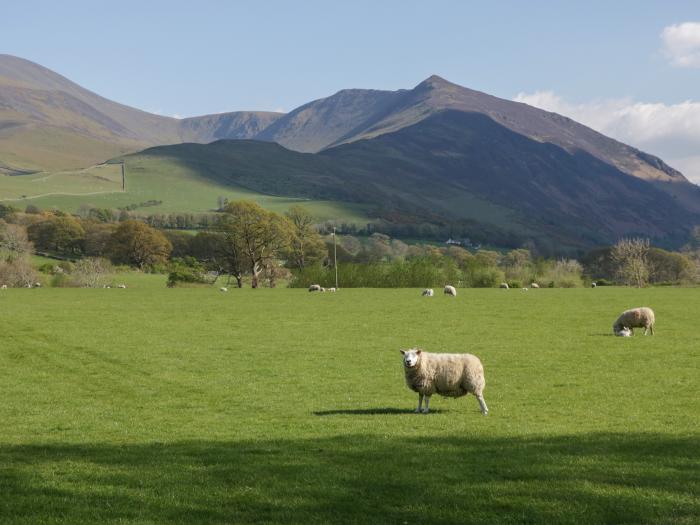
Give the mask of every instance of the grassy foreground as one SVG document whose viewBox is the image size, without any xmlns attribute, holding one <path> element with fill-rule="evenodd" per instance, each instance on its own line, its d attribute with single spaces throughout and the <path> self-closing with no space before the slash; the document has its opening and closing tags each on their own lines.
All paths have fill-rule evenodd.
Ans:
<svg viewBox="0 0 700 525">
<path fill-rule="evenodd" d="M 0 354 L 0 523 L 59 523 L 455 523 L 697 523 L 700 519 L 700 397 L 696 327 L 700 296 L 698 289 L 459 290 L 458 298 L 421 298 L 417 290 L 342 290 L 336 294 L 310 294 L 303 290 L 164 289 L 162 281 L 151 278 L 137 281 L 127 290 L 13 289 L 0 292 L 4 331 Z M 475 398 L 433 399 L 431 415 L 414 415 L 416 396 L 404 386 L 399 348 L 416 345 L 431 351 L 468 351 L 481 357 L 486 371 L 489 417 L 480 416 Z M 657 312 L 656 337 L 612 338 L 610 326 L 621 309 L 651 305 Z"/>
</svg>

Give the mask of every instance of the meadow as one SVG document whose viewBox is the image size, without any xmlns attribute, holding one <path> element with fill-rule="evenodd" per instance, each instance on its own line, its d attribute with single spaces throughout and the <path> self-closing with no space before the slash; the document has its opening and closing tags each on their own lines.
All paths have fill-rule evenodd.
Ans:
<svg viewBox="0 0 700 525">
<path fill-rule="evenodd" d="M 344 289 L 335 294 L 312 294 L 300 289 L 243 289 L 222 293 L 213 288 L 165 289 L 163 276 L 144 275 L 129 281 L 129 289 L 13 289 L 0 291 L 4 338 L 0 347 L 0 522 L 9 524 L 302 523 L 645 523 L 692 524 L 700 522 L 700 396 L 696 326 L 700 290 L 690 288 L 497 290 L 460 289 L 458 297 L 422 298 L 416 289 Z M 473 396 L 457 399 L 433 398 L 430 415 L 413 414 L 418 396 L 405 387 L 399 349 L 415 346 L 431 351 L 469 352 L 481 357 L 485 367 L 490 415 L 483 417 Z M 655 337 L 613 338 L 610 325 L 623 308 L 650 305 L 658 314 Z"/>
<path fill-rule="evenodd" d="M 280 213 L 287 211 L 291 206 L 301 204 L 310 210 L 319 221 L 336 219 L 340 222 L 354 223 L 364 225 L 369 221 L 368 214 L 370 208 L 364 205 L 324 200 L 313 200 L 263 194 L 245 188 L 223 183 L 201 176 L 196 169 L 165 159 L 154 161 L 147 157 L 133 156 L 126 161 L 126 191 L 121 190 L 121 164 L 101 164 L 84 169 L 55 172 L 43 172 L 18 176 L 0 175 L 0 201 L 23 210 L 29 203 L 43 209 L 56 209 L 75 214 L 81 206 L 116 209 L 152 200 L 161 201 L 158 205 L 135 209 L 134 213 L 145 215 L 163 213 L 195 213 L 210 212 L 217 207 L 219 197 L 223 196 L 231 201 L 244 199 L 253 200 L 267 209 Z"/>
</svg>

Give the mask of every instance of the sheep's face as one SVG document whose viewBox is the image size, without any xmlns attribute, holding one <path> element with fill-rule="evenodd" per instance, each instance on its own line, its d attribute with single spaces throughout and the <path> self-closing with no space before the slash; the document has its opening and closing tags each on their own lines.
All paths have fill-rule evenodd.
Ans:
<svg viewBox="0 0 700 525">
<path fill-rule="evenodd" d="M 627 327 L 623 327 L 619 330 L 614 334 L 621 337 L 629 337 L 633 334 L 632 333 L 631 329 Z"/>
<path fill-rule="evenodd" d="M 400 350 L 403 356 L 403 363 L 405 368 L 414 368 L 418 363 L 420 359 L 421 350 L 415 349 L 408 350 Z"/>
</svg>

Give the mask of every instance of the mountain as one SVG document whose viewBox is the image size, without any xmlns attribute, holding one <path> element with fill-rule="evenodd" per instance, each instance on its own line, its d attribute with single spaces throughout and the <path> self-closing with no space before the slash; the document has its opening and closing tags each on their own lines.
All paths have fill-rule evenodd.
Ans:
<svg viewBox="0 0 700 525">
<path fill-rule="evenodd" d="M 9 55 L 0 55 L 0 171 L 13 173 L 41 169 L 60 169 L 84 167 L 130 151 L 136 151 L 152 145 L 186 142 L 208 142 L 221 138 L 248 138 L 257 134 L 277 118 L 280 114 L 265 112 L 235 112 L 181 120 L 152 114 L 111 101 L 83 88 L 60 75 L 35 63 Z"/>
<path fill-rule="evenodd" d="M 254 138 L 277 142 L 288 148 L 305 152 L 316 152 L 342 144 L 375 137 L 394 132 L 417 123 L 439 112 L 450 110 L 483 114 L 510 130 L 540 142 L 555 144 L 570 152 L 584 151 L 628 174 L 651 182 L 663 191 L 672 195 L 694 211 L 700 212 L 700 201 L 694 197 L 688 198 L 686 193 L 696 187 L 681 174 L 659 159 L 601 134 L 568 118 L 521 103 L 499 98 L 454 84 L 434 74 L 411 90 L 386 91 L 364 90 L 343 90 L 329 97 L 311 102 L 285 115 Z"/>
<path fill-rule="evenodd" d="M 382 219 L 416 233 L 438 225 L 496 242 L 515 244 L 528 241 L 554 249 L 558 246 L 585 247 L 614 241 L 622 235 L 651 236 L 660 245 L 677 246 L 683 242 L 692 226 L 700 223 L 700 189 L 658 158 L 603 135 L 566 117 L 462 87 L 434 75 L 410 89 L 391 91 L 349 89 L 299 107 L 288 114 L 265 112 L 232 112 L 180 120 L 151 114 L 110 101 L 35 63 L 0 54 L 0 173 L 19 174 L 39 170 L 83 167 L 112 158 L 125 158 L 128 165 L 138 160 L 138 177 L 148 177 L 149 168 L 167 174 L 166 166 L 186 166 L 181 173 L 270 195 L 342 201 L 370 206 Z M 123 155 L 151 147 L 136 155 Z"/>
<path fill-rule="evenodd" d="M 422 226 L 453 224 L 460 233 L 491 244 L 519 245 L 528 242 L 552 252 L 614 242 L 621 235 L 640 235 L 652 237 L 658 245 L 680 245 L 687 237 L 690 226 L 698 222 L 700 216 L 678 204 L 677 199 L 647 181 L 631 175 L 583 150 L 569 151 L 557 145 L 529 138 L 499 123 L 483 113 L 443 110 L 400 130 L 330 148 L 315 154 L 295 152 L 273 143 L 222 140 L 208 145 L 186 144 L 153 148 L 125 158 L 127 166 L 137 161 L 141 173 L 156 172 L 163 162 L 183 166 L 207 179 L 264 194 L 359 203 L 373 206 L 378 217 L 395 224 Z"/>
</svg>

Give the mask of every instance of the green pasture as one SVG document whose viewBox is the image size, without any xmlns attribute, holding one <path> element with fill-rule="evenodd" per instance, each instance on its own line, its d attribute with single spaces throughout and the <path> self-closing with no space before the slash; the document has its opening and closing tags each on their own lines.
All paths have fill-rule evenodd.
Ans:
<svg viewBox="0 0 700 525">
<path fill-rule="evenodd" d="M 694 524 L 700 522 L 700 352 L 696 329 L 700 290 L 688 288 L 622 289 L 459 290 L 458 297 L 421 298 L 419 290 L 342 289 L 337 293 L 314 294 L 298 289 L 166 289 L 163 276 L 139 275 L 125 289 L 13 289 L 0 291 L 3 333 L 0 356 L 0 522 L 10 524 L 450 523 L 575 524 L 622 523 Z M 415 346 L 434 351 L 474 353 L 484 361 L 489 416 L 481 416 L 475 398 L 433 398 L 430 415 L 413 414 L 418 396 L 405 387 L 399 349 Z M 643 305 L 656 309 L 657 335 L 613 338 L 610 327 L 622 309 Z"/>
<path fill-rule="evenodd" d="M 200 175 L 196 170 L 172 161 L 137 156 L 128 158 L 126 168 L 126 191 L 121 191 L 121 164 L 103 164 L 82 170 L 16 176 L 0 175 L 0 201 L 23 209 L 30 203 L 42 209 L 57 209 L 74 213 L 83 205 L 95 207 L 116 209 L 153 200 L 163 202 L 156 206 L 150 206 L 134 209 L 135 214 L 171 213 L 176 212 L 187 213 L 210 212 L 218 206 L 218 197 L 223 196 L 231 200 L 250 199 L 273 211 L 283 212 L 293 205 L 300 204 L 308 208 L 320 221 L 335 220 L 363 225 L 367 223 L 369 208 L 363 205 L 321 200 L 311 200 L 265 195 L 243 188 L 220 183 Z"/>
</svg>

